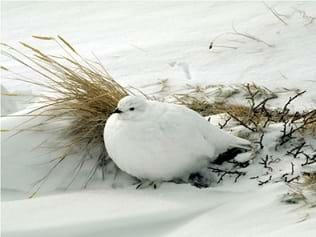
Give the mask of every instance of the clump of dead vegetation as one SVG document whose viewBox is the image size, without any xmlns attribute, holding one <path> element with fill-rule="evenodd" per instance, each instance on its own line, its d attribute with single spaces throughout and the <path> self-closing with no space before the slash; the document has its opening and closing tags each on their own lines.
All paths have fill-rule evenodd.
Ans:
<svg viewBox="0 0 316 237">
<path fill-rule="evenodd" d="M 282 197 L 281 201 L 288 204 L 297 204 L 302 203 L 306 206 L 311 208 L 315 208 L 316 206 L 316 175 L 315 171 L 311 172 L 303 172 L 302 175 L 302 181 L 291 184 L 289 184 L 289 191 Z"/>
<path fill-rule="evenodd" d="M 240 90 L 245 90 L 245 98 L 248 102 L 249 106 L 228 103 L 226 99 L 220 102 L 210 102 L 204 98 L 200 98 L 185 94 L 180 96 L 175 96 L 178 102 L 200 113 L 201 115 L 206 116 L 217 114 L 226 114 L 228 120 L 232 119 L 236 121 L 241 125 L 253 132 L 260 132 L 270 124 L 273 123 L 284 123 L 283 136 L 281 137 L 283 144 L 293 138 L 294 133 L 299 132 L 305 132 L 315 134 L 316 128 L 316 109 L 310 111 L 300 112 L 292 112 L 288 107 L 294 100 L 303 95 L 306 91 L 298 91 L 294 96 L 290 97 L 281 109 L 272 109 L 266 104 L 274 99 L 278 98 L 277 94 L 270 91 L 264 87 L 260 87 L 254 84 L 247 84 L 240 86 Z"/>
<path fill-rule="evenodd" d="M 312 190 L 316 192 L 316 172 L 303 172 L 303 184 L 306 189 Z"/>
<path fill-rule="evenodd" d="M 95 155 L 98 164 L 103 164 L 107 162 L 108 158 L 103 142 L 103 130 L 105 122 L 115 108 L 119 100 L 129 93 L 113 79 L 98 60 L 93 61 L 83 58 L 72 45 L 60 36 L 56 37 L 52 37 L 32 36 L 40 41 L 49 41 L 57 44 L 62 51 L 64 55 L 52 55 L 42 51 L 39 49 L 21 41 L 21 44 L 24 48 L 21 50 L 10 46 L 6 44 L 1 44 L 2 48 L 2 54 L 23 65 L 34 73 L 35 77 L 30 79 L 16 74 L 6 67 L 1 66 L 1 69 L 9 72 L 15 77 L 9 80 L 17 80 L 41 87 L 46 92 L 38 96 L 39 102 L 39 106 L 24 116 L 43 116 L 47 118 L 45 122 L 60 120 L 65 121 L 69 121 L 68 126 L 63 129 L 62 137 L 66 137 L 70 142 L 63 146 L 64 152 L 62 156 L 58 157 L 58 165 L 69 155 L 79 148 L 85 150 L 99 150 Z"/>
<path fill-rule="evenodd" d="M 284 151 L 286 155 L 294 159 L 300 159 L 301 162 L 300 167 L 307 167 L 316 163 L 316 156 L 311 146 L 306 142 L 305 138 L 309 136 L 315 137 L 316 119 L 316 108 L 308 111 L 294 112 L 289 109 L 290 104 L 297 99 L 304 95 L 305 91 L 293 91 L 294 95 L 289 97 L 282 107 L 278 108 L 271 108 L 269 103 L 278 97 L 278 93 L 274 93 L 266 88 L 258 86 L 254 84 L 246 84 L 239 86 L 239 90 L 248 103 L 248 106 L 229 103 L 230 94 L 219 102 L 210 102 L 207 98 L 202 96 L 198 97 L 184 94 L 180 96 L 176 96 L 177 102 L 187 106 L 205 116 L 221 114 L 225 120 L 222 124 L 218 124 L 220 128 L 229 127 L 239 125 L 251 136 L 254 144 L 253 156 L 263 168 L 265 171 L 265 178 L 261 179 L 259 175 L 250 178 L 258 180 L 258 185 L 260 186 L 273 182 L 282 182 L 289 184 L 304 179 L 303 185 L 308 184 L 308 180 L 315 181 L 310 176 L 300 175 L 293 171 L 298 169 L 291 161 L 291 171 L 278 174 L 275 178 L 274 165 L 280 162 L 281 158 L 277 157 L 269 152 L 270 147 L 265 148 L 265 136 L 267 135 L 270 125 L 278 125 L 279 132 L 279 136 L 274 149 Z M 225 176 L 234 177 L 234 182 L 246 174 L 244 168 L 248 166 L 249 162 L 242 163 L 234 161 L 229 161 L 225 168 L 218 166 L 212 166 L 208 168 L 219 177 L 217 183 L 222 182 Z"/>
<path fill-rule="evenodd" d="M 177 101 L 191 109 L 199 113 L 203 116 L 209 116 L 211 115 L 227 113 L 236 114 L 240 117 L 245 117 L 247 116 L 249 112 L 249 108 L 246 106 L 233 104 L 222 102 L 215 102 L 211 103 L 204 99 L 200 99 L 196 97 L 189 95 L 185 95 L 181 97 L 177 97 Z"/>
</svg>

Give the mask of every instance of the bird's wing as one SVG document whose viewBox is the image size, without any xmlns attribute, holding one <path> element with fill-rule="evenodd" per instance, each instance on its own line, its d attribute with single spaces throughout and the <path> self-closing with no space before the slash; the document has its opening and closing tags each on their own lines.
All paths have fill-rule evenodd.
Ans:
<svg viewBox="0 0 316 237">
<path fill-rule="evenodd" d="M 158 121 L 160 121 L 160 125 L 163 129 L 167 129 L 174 132 L 177 136 L 181 136 L 188 138 L 183 141 L 184 145 L 190 145 L 196 149 L 202 149 L 207 150 L 208 148 L 218 154 L 224 152 L 229 148 L 238 147 L 247 149 L 250 145 L 249 141 L 239 138 L 228 133 L 211 124 L 204 118 L 196 112 L 183 106 L 171 104 L 169 104 L 161 115 Z M 188 142 L 191 144 L 184 144 Z M 207 147 L 205 149 L 205 143 Z M 177 139 L 182 139 L 181 137 Z"/>
<path fill-rule="evenodd" d="M 201 116 L 201 117 L 205 121 L 201 121 L 198 126 L 200 130 L 204 135 L 210 143 L 215 144 L 216 150 L 217 150 L 217 154 L 224 152 L 228 149 L 236 147 L 248 150 L 251 148 L 251 143 L 247 140 L 237 137 L 223 130 L 218 127 L 211 124 L 205 119 Z"/>
<path fill-rule="evenodd" d="M 157 111 L 156 116 L 153 120 L 156 121 L 157 125 L 162 132 L 167 135 L 170 141 L 174 141 L 174 145 L 178 146 L 178 148 L 182 149 L 200 156 L 209 157 L 213 156 L 215 151 L 214 147 L 210 144 L 208 140 L 198 127 L 200 122 L 206 122 L 203 117 L 190 110 L 185 107 L 172 104 L 162 104 L 157 103 L 155 106 Z"/>
</svg>

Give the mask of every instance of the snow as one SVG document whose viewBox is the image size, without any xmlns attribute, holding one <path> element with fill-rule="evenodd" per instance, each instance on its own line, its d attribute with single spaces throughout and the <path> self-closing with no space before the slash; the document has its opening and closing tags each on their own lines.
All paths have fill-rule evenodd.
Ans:
<svg viewBox="0 0 316 237">
<path fill-rule="evenodd" d="M 17 111 L 17 108 L 16 103 L 11 97 L 6 88 L 2 85 L 1 86 L 1 115 L 4 116 L 12 113 Z"/>
<path fill-rule="evenodd" d="M 163 92 L 158 96 L 165 97 L 176 92 L 193 91 L 195 86 L 206 88 L 210 95 L 216 94 L 218 90 L 207 86 L 217 84 L 228 85 L 223 93 L 231 93 L 234 89 L 232 85 L 243 82 L 254 82 L 280 92 L 280 98 L 272 105 L 277 106 L 284 104 L 291 92 L 284 92 L 284 88 L 308 90 L 304 96 L 290 106 L 298 110 L 315 108 L 316 88 L 316 46 L 316 27 L 312 17 L 316 17 L 316 5 L 312 2 L 267 2 L 286 20 L 287 26 L 279 20 L 260 2 L 85 2 L 1 2 L 1 31 L 2 41 L 16 46 L 20 40 L 38 44 L 30 35 L 61 35 L 71 42 L 82 55 L 90 56 L 94 52 L 116 80 L 122 84 L 139 88 L 148 93 Z M 5 113 L 17 112 L 1 119 L 2 236 L 198 236 L 315 236 L 316 210 L 300 204 L 289 205 L 281 202 L 282 196 L 290 189 L 282 182 L 258 186 L 257 180 L 242 176 L 237 183 L 227 179 L 222 183 L 206 189 L 198 189 L 185 184 L 164 184 L 158 189 L 135 190 L 131 178 L 123 174 L 110 174 L 106 182 L 102 182 L 101 174 L 97 174 L 86 190 L 82 188 L 95 162 L 89 161 L 68 190 L 68 184 L 72 177 L 69 171 L 78 162 L 75 156 L 69 157 L 63 165 L 58 167 L 44 184 L 38 196 L 31 199 L 26 198 L 35 190 L 34 183 L 46 174 L 52 165 L 49 161 L 57 156 L 59 152 L 46 148 L 35 148 L 49 138 L 53 140 L 58 137 L 57 131 L 65 125 L 57 123 L 51 124 L 42 132 L 26 131 L 12 137 L 20 129 L 42 122 L 19 116 L 27 111 L 13 110 Z M 26 90 L 39 93 L 39 89 L 15 81 L 3 79 L 1 84 L 10 92 Z M 1 64 L 21 74 L 36 78 L 34 74 L 12 60 L 1 56 Z M 267 135 L 265 142 L 266 149 L 271 149 L 280 127 L 277 123 Z M 265 170 L 256 162 L 247 171 L 252 175 L 259 175 L 264 178 Z M 278 176 L 292 168 L 285 158 L 282 162 L 273 164 L 274 170 L 282 169 Z M 41 46 L 49 52 L 57 52 L 57 46 L 41 42 Z M 239 33 L 247 33 L 261 40 L 257 41 L 233 33 L 233 26 Z M 24 107 L 16 97 L 11 97 L 19 110 Z M 4 100 L 1 106 L 6 109 L 12 106 Z M 160 83 L 163 79 L 167 85 L 162 90 Z M 274 180 L 280 178 L 272 172 Z M 315 147 L 315 141 L 310 139 L 310 143 Z M 209 49 L 212 40 L 215 46 Z M 8 72 L 2 72 L 4 79 Z M 250 159 L 244 155 L 241 160 Z"/>
<path fill-rule="evenodd" d="M 1 87 L 1 114 L 2 116 L 6 116 L 8 115 L 16 112 L 22 110 L 30 105 L 30 102 L 34 100 L 32 93 L 32 91 L 28 89 L 24 89 L 22 90 L 20 89 L 12 91 L 9 92 L 2 84 Z"/>
<path fill-rule="evenodd" d="M 310 21 L 294 9 L 304 10 L 308 16 L 316 16 L 316 10 L 312 3 L 270 3 L 279 13 L 289 17 L 287 26 L 274 17 L 263 3 L 255 2 L 245 3 L 201 2 L 197 3 L 191 2 L 157 2 L 131 3 L 121 2 L 63 3 L 62 9 L 58 3 L 44 2 L 31 3 L 23 3 L 16 7 L 10 3 L 3 3 L 3 8 L 9 10 L 3 11 L 3 41 L 15 43 L 19 41 L 35 42 L 30 39 L 30 35 L 61 35 L 67 39 L 84 55 L 91 55 L 91 51 L 97 54 L 113 77 L 122 84 L 137 87 L 157 82 L 157 79 L 169 79 L 171 84 L 184 85 L 188 83 L 213 84 L 217 83 L 223 84 L 254 81 L 266 86 L 307 88 L 314 87 L 316 50 L 313 46 L 315 41 L 315 28 L 314 24 L 305 25 Z M 269 47 L 263 43 L 243 37 L 230 34 L 233 30 L 232 25 L 240 32 L 250 34 L 274 46 Z M 208 49 L 211 41 L 215 41 L 213 45 L 237 47 L 237 49 L 221 48 L 214 47 L 213 52 Z M 84 9 L 85 17 L 78 17 L 80 9 Z M 315 92 L 310 91 L 308 97 L 312 100 Z M 68 19 L 63 25 L 57 19 Z M 56 47 L 50 45 L 47 51 L 53 51 Z M 303 81 L 302 85 L 297 85 L 297 80 Z M 312 102 L 306 99 L 306 107 Z M 23 16 L 17 17 L 22 10 Z M 27 21 L 28 27 L 23 26 Z"/>
<path fill-rule="evenodd" d="M 306 214 L 303 209 L 295 210 L 297 207 L 280 204 L 277 199 L 284 189 L 278 185 L 273 185 L 263 188 L 256 192 L 251 192 L 246 189 L 233 190 L 218 188 L 199 190 L 189 186 L 169 184 L 153 191 L 149 190 L 121 189 L 113 190 L 93 190 L 48 196 L 34 199 L 6 202 L 3 209 L 3 230 L 6 236 L 86 236 L 90 235 L 99 236 L 154 236 L 232 236 L 232 233 L 238 233 L 238 236 L 280 236 L 280 234 L 294 234 L 289 236 L 302 233 L 306 236 L 313 236 L 314 231 L 312 219 L 301 222 Z M 315 209 L 308 214 L 315 217 Z"/>
</svg>

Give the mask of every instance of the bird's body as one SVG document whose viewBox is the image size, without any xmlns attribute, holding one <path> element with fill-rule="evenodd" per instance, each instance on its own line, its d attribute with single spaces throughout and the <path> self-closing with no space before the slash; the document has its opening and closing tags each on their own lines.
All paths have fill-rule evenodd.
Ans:
<svg viewBox="0 0 316 237">
<path fill-rule="evenodd" d="M 213 161 L 220 153 L 225 152 L 228 148 L 249 146 L 249 142 L 245 140 L 231 135 L 212 125 L 196 112 L 183 106 L 155 101 L 149 101 L 139 97 L 129 96 L 122 99 L 118 105 L 119 113 L 112 114 L 106 124 L 104 131 L 104 136 L 106 148 L 110 156 L 120 169 L 140 179 L 159 180 L 163 180 L 167 181 L 177 178 L 187 177 L 190 173 L 195 172 L 206 166 L 209 161 Z"/>
</svg>

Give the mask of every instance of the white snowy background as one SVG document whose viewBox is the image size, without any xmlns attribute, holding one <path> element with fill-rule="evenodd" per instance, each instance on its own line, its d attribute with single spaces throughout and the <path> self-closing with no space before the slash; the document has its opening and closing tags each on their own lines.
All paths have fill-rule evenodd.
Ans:
<svg viewBox="0 0 316 237">
<path fill-rule="evenodd" d="M 316 108 L 316 2 L 266 2 L 281 15 L 285 23 L 281 21 L 261 2 L 193 2 L 1 2 L 1 41 L 14 45 L 21 41 L 39 44 L 31 35 L 62 35 L 83 55 L 92 57 L 96 54 L 116 81 L 125 86 L 137 87 L 147 93 L 154 93 L 160 90 L 159 81 L 168 79 L 168 86 L 165 95 L 194 86 L 205 86 L 217 84 L 230 85 L 253 82 L 277 91 L 285 88 L 307 90 L 306 94 L 291 106 L 297 110 Z M 11 137 L 11 130 L 27 118 L 17 116 L 25 112 L 17 112 L 14 117 L 1 117 L 1 136 L 2 236 L 200 236 L 316 236 L 316 214 L 315 209 L 281 203 L 281 198 L 289 189 L 284 183 L 269 184 L 261 187 L 253 180 L 242 178 L 237 183 L 227 182 L 205 189 L 198 189 L 186 184 L 164 184 L 158 189 L 135 190 L 135 187 L 114 181 L 103 182 L 97 178 L 85 189 L 80 189 L 88 173 L 83 171 L 70 190 L 64 191 L 65 180 L 69 180 L 69 168 L 75 164 L 76 157 L 70 159 L 52 175 L 38 196 L 28 199 L 34 183 L 46 174 L 50 167 L 47 162 L 58 153 L 35 148 L 48 137 L 55 137 L 54 130 L 58 128 L 57 124 L 42 132 L 27 132 Z M 38 88 L 1 78 L 1 93 L 17 92 L 25 96 L 21 99 L 6 96 L 2 96 L 1 107 L 2 116 L 25 108 L 26 95 L 39 93 Z M 7 58 L 1 56 L 1 63 L 19 73 L 35 77 L 22 66 Z M 46 51 L 54 53 L 58 49 L 51 44 L 39 43 Z M 262 41 L 253 40 L 234 34 L 234 30 L 254 36 Z M 274 107 L 283 104 L 288 94 L 275 102 Z M 213 41 L 215 46 L 209 51 L 209 45 Z"/>
</svg>

